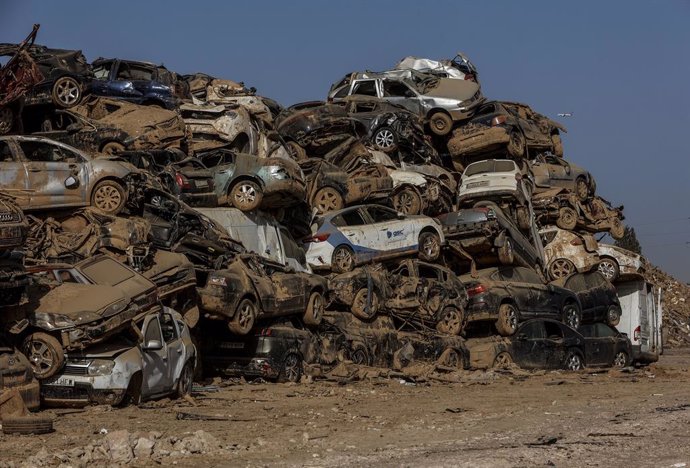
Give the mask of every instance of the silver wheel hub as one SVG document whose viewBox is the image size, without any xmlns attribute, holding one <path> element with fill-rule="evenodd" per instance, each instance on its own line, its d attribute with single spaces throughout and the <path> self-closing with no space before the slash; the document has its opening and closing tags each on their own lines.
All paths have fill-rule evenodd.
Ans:
<svg viewBox="0 0 690 468">
<path fill-rule="evenodd" d="M 393 147 L 394 143 L 394 135 L 390 130 L 386 129 L 378 132 L 375 138 L 375 142 L 378 147 L 387 149 Z"/>
</svg>

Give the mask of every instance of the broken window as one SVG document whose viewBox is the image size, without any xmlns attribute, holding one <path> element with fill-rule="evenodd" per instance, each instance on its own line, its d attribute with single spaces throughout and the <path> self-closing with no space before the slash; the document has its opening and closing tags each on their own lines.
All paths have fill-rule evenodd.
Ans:
<svg viewBox="0 0 690 468">
<path fill-rule="evenodd" d="M 149 321 L 145 333 L 145 343 L 149 343 L 150 341 L 154 341 L 163 342 L 158 318 L 155 317 Z"/>
<path fill-rule="evenodd" d="M 164 313 L 162 316 L 161 327 L 162 335 L 165 342 L 169 344 L 177 339 L 178 337 L 174 319 L 169 313 Z"/>
<path fill-rule="evenodd" d="M 376 84 L 376 80 L 367 80 L 363 81 L 355 82 L 351 95 L 361 95 L 372 96 L 377 97 Z"/>
<path fill-rule="evenodd" d="M 439 274 L 439 270 L 429 266 L 425 265 L 418 265 L 418 272 L 419 276 L 424 278 L 436 280 L 441 280 Z"/>
<path fill-rule="evenodd" d="M 364 219 L 358 210 L 353 210 L 348 212 L 344 213 L 340 216 L 342 219 L 344 226 L 358 226 L 366 224 Z"/>
<path fill-rule="evenodd" d="M 128 80 L 153 81 L 153 70 L 151 69 L 132 64 L 123 63 L 120 64 L 116 79 L 121 80 Z"/>
<path fill-rule="evenodd" d="M 26 159 L 32 162 L 81 162 L 81 158 L 75 153 L 59 146 L 39 141 L 20 141 L 19 144 Z"/>
<path fill-rule="evenodd" d="M 383 85 L 384 97 L 415 97 L 414 92 L 405 84 L 403 82 L 390 80 L 384 80 Z"/>
<path fill-rule="evenodd" d="M 94 67 L 93 66 L 93 70 L 94 78 L 98 80 L 106 80 L 109 78 L 110 70 L 112 66 L 112 62 L 105 62 L 107 63 L 102 63 Z"/>
<path fill-rule="evenodd" d="M 306 256 L 303 249 L 295 242 L 290 234 L 286 230 L 282 228 L 279 230 L 283 245 L 285 254 L 285 257 L 294 259 L 302 266 L 306 267 Z"/>
<path fill-rule="evenodd" d="M 558 324 L 551 322 L 544 322 L 545 335 L 548 339 L 557 340 L 563 338 L 563 333 L 561 328 Z"/>
<path fill-rule="evenodd" d="M 347 96 L 350 88 L 348 87 L 350 86 L 344 86 L 344 87 L 340 89 L 334 94 L 334 98 L 343 98 Z"/>
<path fill-rule="evenodd" d="M 11 148 L 10 148 L 8 143 L 3 141 L 0 141 L 0 162 L 12 162 L 13 158 Z"/>
</svg>

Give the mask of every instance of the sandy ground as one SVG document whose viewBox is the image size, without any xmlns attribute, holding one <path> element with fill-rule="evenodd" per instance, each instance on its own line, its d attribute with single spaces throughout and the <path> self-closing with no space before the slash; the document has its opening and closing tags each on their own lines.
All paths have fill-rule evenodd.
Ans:
<svg viewBox="0 0 690 468">
<path fill-rule="evenodd" d="M 200 428 L 218 438 L 225 449 L 222 453 L 182 454 L 160 460 L 134 459 L 135 466 L 254 466 L 279 465 L 326 466 L 651 466 L 690 466 L 690 349 L 666 353 L 656 365 L 632 371 L 535 372 L 471 372 L 461 377 L 461 383 L 446 383 L 430 380 L 413 384 L 397 378 L 379 378 L 347 383 L 328 381 L 294 384 L 244 383 L 224 381 L 210 391 L 194 393 L 194 402 L 165 400 L 127 408 L 91 407 L 75 412 L 56 410 L 55 433 L 41 436 L 0 436 L 0 465 L 18 464 L 45 447 L 50 453 L 75 449 L 106 437 L 101 432 L 124 429 L 131 432 L 158 431 L 165 437 L 181 437 Z M 179 420 L 183 414 L 210 416 L 221 420 Z"/>
</svg>

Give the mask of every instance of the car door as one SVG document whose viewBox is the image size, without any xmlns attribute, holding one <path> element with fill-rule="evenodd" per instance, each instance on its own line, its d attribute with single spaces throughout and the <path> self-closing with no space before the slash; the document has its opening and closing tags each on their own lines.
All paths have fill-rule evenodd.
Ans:
<svg viewBox="0 0 690 468">
<path fill-rule="evenodd" d="M 543 348 L 545 361 L 545 368 L 554 369 L 562 368 L 567 350 L 565 344 L 563 326 L 561 323 L 553 321 L 543 321 L 545 331 Z"/>
<path fill-rule="evenodd" d="M 544 321 L 540 320 L 532 320 L 519 327 L 511 341 L 511 354 L 514 360 L 520 367 L 527 368 L 541 368 L 545 367 L 547 358 L 545 351 L 545 332 Z"/>
<path fill-rule="evenodd" d="M 399 80 L 383 79 L 382 82 L 383 99 L 393 104 L 399 105 L 419 116 L 423 116 L 425 114 L 422 110 L 421 102 L 416 92 L 410 88 L 407 84 Z"/>
<path fill-rule="evenodd" d="M 580 302 L 582 317 L 584 321 L 588 321 L 595 306 L 596 299 L 593 295 L 593 291 L 589 289 L 584 274 L 575 274 L 569 278 L 565 284 L 565 288 L 575 292 Z"/>
<path fill-rule="evenodd" d="M 374 101 L 358 101 L 356 100 L 349 103 L 348 108 L 348 112 L 351 116 L 364 125 L 368 130 L 371 125 L 371 122 L 380 114 L 377 103 Z"/>
<path fill-rule="evenodd" d="M 571 180 L 571 169 L 569 164 L 560 157 L 550 156 L 546 156 L 545 158 L 548 168 L 552 186 L 566 187 L 570 187 L 573 185 L 566 183 Z"/>
<path fill-rule="evenodd" d="M 169 312 L 165 312 L 161 315 L 160 324 L 163 340 L 166 344 L 168 361 L 167 372 L 162 383 L 163 391 L 173 391 L 176 381 L 176 377 L 184 365 L 185 354 L 184 351 L 184 345 L 175 321 L 173 316 Z"/>
<path fill-rule="evenodd" d="M 141 79 L 135 79 L 139 76 L 137 67 L 133 64 L 123 61 L 117 61 L 111 73 L 111 78 L 107 84 L 107 95 L 115 97 L 132 102 L 141 102 L 143 94 L 141 91 Z"/>
<path fill-rule="evenodd" d="M 384 245 L 380 244 L 377 228 L 369 223 L 368 215 L 364 212 L 362 208 L 355 208 L 344 212 L 333 221 L 338 225 L 338 229 L 349 243 L 358 261 L 365 261 L 379 256 L 379 251 L 384 250 Z"/>
<path fill-rule="evenodd" d="M 519 273 L 519 270 L 515 267 L 506 266 L 499 269 L 498 275 L 503 286 L 512 300 L 514 301 L 518 308 L 521 316 L 524 320 L 538 314 L 532 305 L 534 300 L 532 297 L 533 291 L 530 284 L 525 282 Z"/>
<path fill-rule="evenodd" d="M 618 332 L 605 323 L 600 322 L 595 324 L 596 335 L 599 343 L 599 365 L 604 366 L 608 366 L 613 362 L 616 351 L 616 346 L 618 338 Z"/>
<path fill-rule="evenodd" d="M 92 67 L 93 76 L 94 76 L 90 86 L 93 94 L 98 95 L 109 95 L 109 84 L 114 73 L 117 68 L 117 61 L 103 61 Z"/>
<path fill-rule="evenodd" d="M 159 317 L 157 314 L 146 317 L 142 329 L 144 339 L 142 347 L 142 396 L 149 396 L 163 393 L 166 384 L 169 380 L 169 359 L 167 347 L 161 330 Z"/>
<path fill-rule="evenodd" d="M 382 206 L 370 205 L 365 208 L 372 222 L 371 226 L 375 231 L 381 250 L 391 251 L 414 247 L 417 243 L 414 234 L 414 230 L 411 224 L 399 219 L 396 211 Z"/>
<path fill-rule="evenodd" d="M 585 354 L 586 365 L 591 366 L 597 366 L 600 359 L 601 350 L 599 338 L 597 338 L 595 324 L 583 324 L 578 328 L 578 332 L 583 335 L 585 343 Z"/>
<path fill-rule="evenodd" d="M 527 286 L 529 290 L 529 306 L 531 310 L 538 314 L 554 316 L 559 314 L 559 311 L 551 298 L 553 287 L 544 283 L 534 270 L 522 267 L 516 267 L 519 276 Z"/>
<path fill-rule="evenodd" d="M 17 204 L 22 208 L 26 209 L 32 207 L 32 193 L 30 189 L 28 174 L 27 169 L 14 142 L 8 140 L 0 141 L 0 186 L 16 199 Z"/>
<path fill-rule="evenodd" d="M 262 312 L 268 315 L 275 315 L 281 310 L 278 302 L 277 282 L 273 281 L 267 270 L 267 266 L 268 262 L 265 263 L 258 258 L 250 257 L 238 261 L 242 262 L 242 269 L 252 282 L 257 293 L 261 306 Z"/>
</svg>

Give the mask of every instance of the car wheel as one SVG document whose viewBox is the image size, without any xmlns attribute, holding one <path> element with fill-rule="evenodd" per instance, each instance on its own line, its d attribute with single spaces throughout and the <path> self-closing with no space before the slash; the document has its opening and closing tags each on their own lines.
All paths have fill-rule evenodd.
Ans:
<svg viewBox="0 0 690 468">
<path fill-rule="evenodd" d="M 584 365 L 583 360 L 579 352 L 573 350 L 569 350 L 566 356 L 564 363 L 564 369 L 572 371 L 578 371 L 583 369 Z"/>
<path fill-rule="evenodd" d="M 323 318 L 325 307 L 325 301 L 323 296 L 320 292 L 315 291 L 310 294 L 309 301 L 303 318 L 304 324 L 311 326 L 318 326 L 321 322 Z"/>
<path fill-rule="evenodd" d="M 393 195 L 392 200 L 392 204 L 396 211 L 409 215 L 416 215 L 421 213 L 422 205 L 422 201 L 420 195 L 411 187 L 407 186 Z"/>
<path fill-rule="evenodd" d="M 41 332 L 37 332 L 27 336 L 23 341 L 22 346 L 22 352 L 26 355 L 30 362 L 34 371 L 34 375 L 39 379 L 46 379 L 56 374 L 63 366 L 65 362 L 64 350 L 59 341 L 54 337 L 48 334 Z"/>
<path fill-rule="evenodd" d="M 552 280 L 555 280 L 566 277 L 575 271 L 575 266 L 571 261 L 567 259 L 561 258 L 562 259 L 557 259 L 552 262 L 549 267 L 549 275 Z"/>
<path fill-rule="evenodd" d="M 194 371 L 193 366 L 191 360 L 184 365 L 181 373 L 176 385 L 175 394 L 176 398 L 181 398 L 187 395 L 191 395 L 192 391 L 194 376 Z"/>
<path fill-rule="evenodd" d="M 302 374 L 302 369 L 303 365 L 301 357 L 293 352 L 287 355 L 280 370 L 278 378 L 278 382 L 291 382 L 296 383 L 300 381 Z"/>
<path fill-rule="evenodd" d="M 623 238 L 625 233 L 625 227 L 621 220 L 617 217 L 612 219 L 611 224 L 609 231 L 610 234 L 614 239 L 619 240 Z"/>
<path fill-rule="evenodd" d="M 454 307 L 446 307 L 443 311 L 436 325 L 436 329 L 439 333 L 456 336 L 462 332 L 463 328 L 463 315 L 461 311 Z"/>
<path fill-rule="evenodd" d="M 372 139 L 375 147 L 379 150 L 388 153 L 393 152 L 397 147 L 397 136 L 394 130 L 391 127 L 385 126 L 378 129 L 374 134 Z"/>
<path fill-rule="evenodd" d="M 254 301 L 248 298 L 244 298 L 239 304 L 237 310 L 228 325 L 231 332 L 240 335 L 245 335 L 249 333 L 253 327 L 257 314 L 257 309 Z"/>
<path fill-rule="evenodd" d="M 80 83 L 75 79 L 68 76 L 63 76 L 55 81 L 52 90 L 52 99 L 55 105 L 62 108 L 70 108 L 78 104 L 81 99 L 82 93 Z"/>
<path fill-rule="evenodd" d="M 577 226 L 577 222 L 578 218 L 577 213 L 572 208 L 566 207 L 560 207 L 559 214 L 556 223 L 559 228 L 566 230 L 571 231 Z"/>
<path fill-rule="evenodd" d="M 581 322 L 581 313 L 578 306 L 573 303 L 569 303 L 563 306 L 562 313 L 562 322 L 574 329 L 578 328 Z"/>
<path fill-rule="evenodd" d="M 342 209 L 344 205 L 343 197 L 337 190 L 331 187 L 325 187 L 318 190 L 314 196 L 313 201 L 313 205 L 317 210 L 318 214 L 323 214 L 332 211 L 336 211 Z"/>
<path fill-rule="evenodd" d="M 506 237 L 502 246 L 498 248 L 498 258 L 500 263 L 504 265 L 512 265 L 514 262 L 514 252 L 512 244 L 512 240 L 510 238 Z"/>
<path fill-rule="evenodd" d="M 106 143 L 101 147 L 100 152 L 104 154 L 111 155 L 121 152 L 125 151 L 125 146 L 121 143 L 112 141 Z"/>
<path fill-rule="evenodd" d="M 437 362 L 438 365 L 454 369 L 463 369 L 463 360 L 460 354 L 456 349 L 452 348 L 446 348 L 442 353 L 438 359 Z"/>
<path fill-rule="evenodd" d="M 366 349 L 363 345 L 356 345 L 350 354 L 350 359 L 354 364 L 363 365 L 367 365 L 367 366 L 371 364 L 369 354 Z"/>
<path fill-rule="evenodd" d="M 562 140 L 559 134 L 552 134 L 551 137 L 552 147 L 554 155 L 558 156 L 559 157 L 563 157 L 564 152 L 563 147 Z"/>
<path fill-rule="evenodd" d="M 628 364 L 628 354 L 623 351 L 619 351 L 615 356 L 613 360 L 612 365 L 613 367 L 622 368 L 627 366 Z"/>
<path fill-rule="evenodd" d="M 583 202 L 589 198 L 590 194 L 590 189 L 584 177 L 578 177 L 576 181 L 576 194 L 579 200 Z"/>
<path fill-rule="evenodd" d="M 615 327 L 619 324 L 622 313 L 621 309 L 617 306 L 613 305 L 608 308 L 607 314 L 606 321 L 610 326 Z"/>
<path fill-rule="evenodd" d="M 511 131 L 509 137 L 510 139 L 508 143 L 507 150 L 510 155 L 514 157 L 523 157 L 525 153 L 526 141 L 524 136 L 521 131 L 515 129 Z"/>
<path fill-rule="evenodd" d="M 263 193 L 260 186 L 256 182 L 248 180 L 244 180 L 235 184 L 229 191 L 229 200 L 232 205 L 244 212 L 248 212 L 257 209 L 260 205 L 263 197 Z"/>
<path fill-rule="evenodd" d="M 507 352 L 500 352 L 495 358 L 492 364 L 492 368 L 497 368 L 504 369 L 509 367 L 513 364 L 513 360 L 511 355 Z"/>
<path fill-rule="evenodd" d="M 8 133 L 12 130 L 14 123 L 14 118 L 13 113 L 11 108 L 7 107 L 2 107 L 0 110 L 0 136 Z"/>
<path fill-rule="evenodd" d="M 528 208 L 524 206 L 518 206 L 516 209 L 516 218 L 519 229 L 525 231 L 531 229 L 532 222 Z"/>
<path fill-rule="evenodd" d="M 352 271 L 355 265 L 355 259 L 353 251 L 349 247 L 341 245 L 336 248 L 333 253 L 331 262 L 332 270 L 337 273 L 342 273 Z"/>
<path fill-rule="evenodd" d="M 377 294 L 375 291 L 371 291 L 370 304 L 368 304 L 369 300 L 369 292 L 368 288 L 362 288 L 356 293 L 351 307 L 351 311 L 353 315 L 361 320 L 370 320 L 375 317 L 375 316 L 378 311 L 380 302 Z"/>
<path fill-rule="evenodd" d="M 597 268 L 600 273 L 610 282 L 614 281 L 618 278 L 619 274 L 619 266 L 616 260 L 609 258 L 605 258 L 600 261 Z"/>
<path fill-rule="evenodd" d="M 418 240 L 419 257 L 423 260 L 428 261 L 434 261 L 439 258 L 441 250 L 441 244 L 440 237 L 434 232 L 427 231 L 421 233 Z"/>
<path fill-rule="evenodd" d="M 286 148 L 289 154 L 291 155 L 293 159 L 299 162 L 307 160 L 306 150 L 301 146 L 297 143 L 293 141 L 287 141 L 286 144 Z"/>
<path fill-rule="evenodd" d="M 496 329 L 501 336 L 510 336 L 514 334 L 518 326 L 519 316 L 517 308 L 511 304 L 508 303 L 500 304 L 498 318 L 496 322 Z"/>
<path fill-rule="evenodd" d="M 106 180 L 98 183 L 92 193 L 91 205 L 108 214 L 117 215 L 124 207 L 126 199 L 124 188 L 117 182 L 110 180 Z"/>
<path fill-rule="evenodd" d="M 451 117 L 447 114 L 443 112 L 436 112 L 430 116 L 429 120 L 429 124 L 431 131 L 435 134 L 439 136 L 444 136 L 448 134 L 451 130 L 453 125 L 453 121 Z"/>
<path fill-rule="evenodd" d="M 53 432 L 53 419 L 49 417 L 37 415 L 27 415 L 25 416 L 4 416 L 2 419 L 2 431 L 6 434 L 21 434 L 25 435 L 32 434 L 45 434 Z"/>
</svg>

